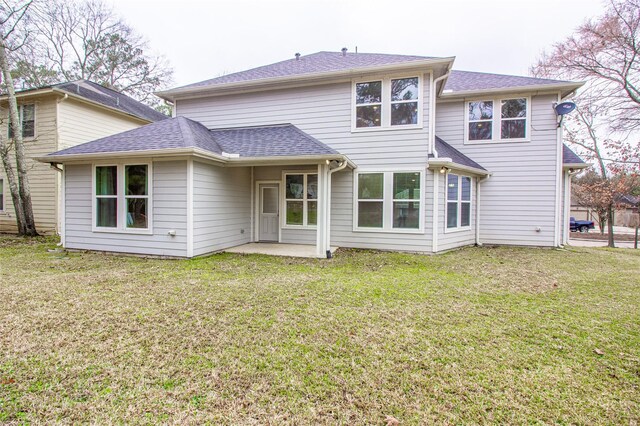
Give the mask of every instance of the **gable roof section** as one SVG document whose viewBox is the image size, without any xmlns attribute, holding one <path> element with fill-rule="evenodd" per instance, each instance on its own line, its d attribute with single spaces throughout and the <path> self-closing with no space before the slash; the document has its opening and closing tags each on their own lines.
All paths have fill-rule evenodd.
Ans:
<svg viewBox="0 0 640 426">
<path fill-rule="evenodd" d="M 589 166 L 589 164 L 585 162 L 576 154 L 565 144 L 563 144 L 563 153 L 562 151 L 563 159 L 563 166 L 572 166 L 580 168 L 584 168 Z"/>
<path fill-rule="evenodd" d="M 467 169 L 479 174 L 490 174 L 485 168 L 444 141 L 440 137 L 436 136 L 435 143 L 435 147 L 439 157 L 435 157 L 433 154 L 429 154 L 429 164 L 447 165 L 444 163 L 451 163 L 450 166 L 461 166 L 462 169 Z"/>
<path fill-rule="evenodd" d="M 120 111 L 147 121 L 153 122 L 163 120 L 169 117 L 142 103 L 116 90 L 110 89 L 88 80 L 79 80 L 77 81 L 61 83 L 53 85 L 52 88 L 77 96 L 98 104 Z"/>
<path fill-rule="evenodd" d="M 122 93 L 87 80 L 78 80 L 76 81 L 59 83 L 57 84 L 30 89 L 21 90 L 16 92 L 17 97 L 23 97 L 36 96 L 53 92 L 62 94 L 103 107 L 129 115 L 144 121 L 153 122 L 163 120 L 170 117 Z M 0 95 L 0 99 L 6 99 L 6 94 Z"/>
<path fill-rule="evenodd" d="M 250 158 L 314 156 L 341 156 L 334 150 L 290 124 L 255 127 L 210 130 L 200 123 L 183 117 L 176 117 L 72 147 L 39 158 L 40 161 L 49 162 L 111 154 L 127 155 L 144 153 L 151 155 L 155 152 L 183 154 L 193 149 L 208 153 L 218 158 Z"/>
<path fill-rule="evenodd" d="M 465 94 L 470 94 L 488 92 L 522 90 L 552 88 L 556 88 L 563 89 L 563 96 L 566 96 L 584 84 L 580 82 L 576 82 L 530 77 L 488 73 L 465 71 L 452 70 L 447 80 L 442 96 L 444 97 Z"/>
</svg>

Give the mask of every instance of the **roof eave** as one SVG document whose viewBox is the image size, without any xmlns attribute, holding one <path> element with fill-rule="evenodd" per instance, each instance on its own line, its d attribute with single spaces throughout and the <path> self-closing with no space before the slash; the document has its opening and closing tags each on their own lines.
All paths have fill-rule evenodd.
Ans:
<svg viewBox="0 0 640 426">
<path fill-rule="evenodd" d="M 412 69 L 437 66 L 438 65 L 449 65 L 453 63 L 455 57 L 445 57 L 391 64 L 329 72 L 323 72 L 281 77 L 251 80 L 229 83 L 207 85 L 192 87 L 179 88 L 156 92 L 154 94 L 163 99 L 173 102 L 177 99 L 190 97 L 188 95 L 198 95 L 227 94 L 232 93 L 236 90 L 248 91 L 261 89 L 288 83 L 295 83 L 295 85 L 299 85 L 319 83 L 339 78 L 352 78 L 363 74 L 378 73 L 394 70 L 400 71 Z"/>
<path fill-rule="evenodd" d="M 557 83 L 534 85 L 505 87 L 485 89 L 450 92 L 443 92 L 440 96 L 441 99 L 454 99 L 480 96 L 490 94 L 521 92 L 560 91 L 563 99 L 569 96 L 586 83 L 583 82 L 578 82 L 574 83 Z"/>
<path fill-rule="evenodd" d="M 437 167 L 441 167 L 443 166 L 452 169 L 468 172 L 477 175 L 484 176 L 488 176 L 492 174 L 492 173 L 486 170 L 478 168 L 460 164 L 455 162 L 450 158 L 440 157 L 442 158 L 429 158 L 428 163 L 428 169 L 434 169 Z"/>
<path fill-rule="evenodd" d="M 570 169 L 585 169 L 591 166 L 591 164 L 589 163 L 563 163 L 563 169 L 567 170 Z"/>
<path fill-rule="evenodd" d="M 45 87 L 47 88 L 42 88 L 24 91 L 25 92 L 16 92 L 16 98 L 20 99 L 24 98 L 35 97 L 54 93 L 54 89 L 51 87 Z M 0 97 L 0 101 L 8 100 L 8 95 L 3 93 Z"/>
<path fill-rule="evenodd" d="M 71 154 L 49 155 L 32 158 L 40 163 L 61 164 L 75 162 L 81 162 L 113 159 L 126 157 L 127 158 L 136 158 L 149 157 L 158 158 L 182 156 L 188 156 L 192 155 L 223 163 L 227 160 L 225 157 L 208 151 L 197 148 L 190 147 L 188 148 L 175 148 L 148 150 L 127 151 L 105 152 L 87 153 Z"/>
</svg>

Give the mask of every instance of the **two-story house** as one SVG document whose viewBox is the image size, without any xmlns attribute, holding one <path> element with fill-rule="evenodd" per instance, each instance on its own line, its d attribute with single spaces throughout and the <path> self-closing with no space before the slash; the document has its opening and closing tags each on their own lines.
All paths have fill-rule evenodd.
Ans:
<svg viewBox="0 0 640 426">
<path fill-rule="evenodd" d="M 51 233 L 59 231 L 61 218 L 60 174 L 50 168 L 48 164 L 33 161 L 32 158 L 40 156 L 106 136 L 139 127 L 168 117 L 141 103 L 123 94 L 86 80 L 81 80 L 16 92 L 25 146 L 25 153 L 35 219 L 38 231 L 42 233 Z M 0 166 L 0 233 L 17 232 L 17 228 L 13 204 L 4 170 Z M 11 131 L 8 125 L 8 108 L 7 95 L 0 96 L 0 118 L 0 135 L 5 138 L 12 138 Z"/>
<path fill-rule="evenodd" d="M 67 248 L 185 257 L 197 256 L 253 242 L 277 242 L 312 246 L 317 257 L 325 257 L 332 246 L 427 252 L 439 252 L 471 244 L 508 244 L 553 247 L 566 241 L 570 171 L 586 165 L 562 144 L 562 133 L 553 106 L 576 91 L 580 83 L 452 70 L 454 58 L 338 52 L 320 52 L 158 93 L 173 104 L 176 117 L 44 156 L 40 161 L 63 166 L 64 206 L 63 243 Z"/>
</svg>

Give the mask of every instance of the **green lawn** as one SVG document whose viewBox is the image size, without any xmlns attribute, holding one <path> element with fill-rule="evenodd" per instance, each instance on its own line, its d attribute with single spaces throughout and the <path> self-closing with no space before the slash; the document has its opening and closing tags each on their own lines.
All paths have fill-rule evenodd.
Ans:
<svg viewBox="0 0 640 426">
<path fill-rule="evenodd" d="M 25 241 L 0 236 L 0 423 L 44 422 L 270 424 L 385 424 L 385 415 L 393 416 L 403 424 L 517 423 L 636 424 L 640 421 L 640 250 L 577 249 L 471 248 L 436 256 L 341 250 L 332 261 L 223 254 L 195 260 L 162 260 L 75 253 L 63 257 L 47 252 L 54 240 Z"/>
</svg>

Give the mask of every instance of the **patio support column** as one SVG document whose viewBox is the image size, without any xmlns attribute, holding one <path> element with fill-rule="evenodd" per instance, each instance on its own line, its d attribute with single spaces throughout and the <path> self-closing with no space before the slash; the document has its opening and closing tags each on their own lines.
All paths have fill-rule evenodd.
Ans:
<svg viewBox="0 0 640 426">
<path fill-rule="evenodd" d="M 327 212 L 328 208 L 327 204 L 328 198 L 328 166 L 325 164 L 318 164 L 318 188 L 317 211 L 317 223 L 316 246 L 316 253 L 318 257 L 322 258 L 326 257 L 327 243 L 326 237 L 327 235 L 327 222 L 328 216 Z"/>
</svg>

